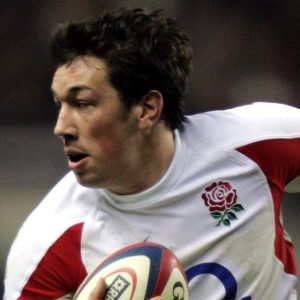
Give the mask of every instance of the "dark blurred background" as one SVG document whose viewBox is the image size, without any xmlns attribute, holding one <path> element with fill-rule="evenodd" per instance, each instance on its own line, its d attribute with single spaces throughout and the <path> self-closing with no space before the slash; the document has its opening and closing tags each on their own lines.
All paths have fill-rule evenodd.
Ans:
<svg viewBox="0 0 300 300">
<path fill-rule="evenodd" d="M 139 7 L 151 9 L 163 8 L 172 17 L 176 18 L 181 25 L 190 36 L 194 52 L 194 68 L 188 91 L 186 111 L 190 113 L 218 109 L 222 109 L 259 100 L 286 103 L 299 107 L 300 85 L 300 1 L 245 0 L 234 1 L 200 0 L 162 0 L 158 1 L 132 0 L 124 1 L 102 0 L 0 0 L 0 36 L 1 40 L 0 55 L 0 169 L 0 281 L 3 281 L 5 262 L 9 249 L 18 229 L 26 217 L 51 187 L 66 171 L 66 166 L 59 142 L 52 136 L 52 130 L 55 120 L 55 110 L 49 88 L 54 70 L 49 56 L 48 45 L 51 32 L 56 24 L 68 20 L 77 20 L 89 15 L 95 15 L 103 11 L 126 7 L 131 8 Z M 300 202 L 299 195 L 285 196 L 284 207 L 284 220 L 299 251 Z M 0 284 L 0 297 L 4 287 Z"/>
</svg>

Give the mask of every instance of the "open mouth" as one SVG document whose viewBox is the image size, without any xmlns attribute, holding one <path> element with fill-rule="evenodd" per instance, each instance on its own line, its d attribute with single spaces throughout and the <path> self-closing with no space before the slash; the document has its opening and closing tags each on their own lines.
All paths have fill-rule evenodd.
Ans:
<svg viewBox="0 0 300 300">
<path fill-rule="evenodd" d="M 71 162 L 75 163 L 80 161 L 86 157 L 88 156 L 84 154 L 70 154 L 66 156 L 68 157 L 68 158 Z"/>
</svg>

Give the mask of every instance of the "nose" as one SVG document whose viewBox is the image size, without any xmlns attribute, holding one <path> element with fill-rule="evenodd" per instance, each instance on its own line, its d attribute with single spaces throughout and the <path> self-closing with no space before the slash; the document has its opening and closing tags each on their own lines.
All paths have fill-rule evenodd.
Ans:
<svg viewBox="0 0 300 300">
<path fill-rule="evenodd" d="M 63 139 L 65 142 L 70 140 L 74 140 L 77 139 L 78 134 L 72 115 L 72 113 L 66 106 L 62 105 L 59 111 L 54 129 L 54 134 L 59 137 Z"/>
</svg>

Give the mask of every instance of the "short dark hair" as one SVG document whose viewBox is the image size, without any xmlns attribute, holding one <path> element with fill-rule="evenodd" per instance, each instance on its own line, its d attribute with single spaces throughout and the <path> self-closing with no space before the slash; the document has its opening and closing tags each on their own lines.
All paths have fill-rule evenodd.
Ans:
<svg viewBox="0 0 300 300">
<path fill-rule="evenodd" d="M 165 16 L 161 9 L 147 14 L 142 8 L 133 10 L 123 10 L 116 13 L 106 13 L 99 17 L 86 19 L 80 22 L 66 23 L 61 24 L 56 28 L 51 41 L 51 51 L 53 59 L 57 66 L 65 64 L 80 56 L 91 55 L 104 60 L 107 64 L 109 81 L 120 93 L 127 108 L 129 108 L 138 101 L 151 90 L 159 90 L 163 96 L 164 104 L 162 118 L 171 129 L 179 128 L 184 118 L 183 112 L 185 91 L 191 67 L 191 49 L 188 44 L 189 40 L 186 34 L 179 29 L 175 21 Z"/>
</svg>

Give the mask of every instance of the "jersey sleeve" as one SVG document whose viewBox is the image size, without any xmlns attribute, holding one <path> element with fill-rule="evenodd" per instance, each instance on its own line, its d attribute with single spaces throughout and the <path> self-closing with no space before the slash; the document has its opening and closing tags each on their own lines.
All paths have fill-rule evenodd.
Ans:
<svg viewBox="0 0 300 300">
<path fill-rule="evenodd" d="M 260 102 L 256 102 L 251 104 L 227 110 L 211 112 L 199 116 L 196 120 L 191 122 L 193 127 L 193 122 L 198 122 L 198 129 L 200 124 L 201 143 L 196 141 L 191 141 L 191 144 L 195 144 L 199 148 L 204 146 L 212 151 L 217 147 L 221 149 L 235 149 L 257 163 L 264 173 L 266 177 L 283 191 L 292 192 L 300 192 L 300 109 L 284 104 Z"/>
<path fill-rule="evenodd" d="M 253 160 L 258 164 L 266 176 L 269 182 L 270 182 L 275 186 L 282 191 L 293 192 L 300 192 L 300 182 L 299 178 L 300 174 L 300 138 L 277 138 L 275 139 L 269 139 L 255 142 L 251 144 L 240 147 L 237 150 Z"/>
<path fill-rule="evenodd" d="M 33 264 L 24 265 L 20 262 L 23 267 L 23 278 L 21 282 L 15 282 L 14 271 L 18 266 L 18 261 L 22 260 L 22 256 L 19 256 L 18 247 L 15 247 L 12 252 L 7 266 L 6 281 L 6 285 L 7 289 L 5 299 L 17 299 L 21 300 L 38 299 L 68 299 L 69 296 L 74 293 L 87 274 L 84 266 L 81 261 L 80 246 L 81 233 L 83 224 L 76 224 L 67 230 L 52 244 L 39 261 L 37 265 Z M 20 272 L 19 268 L 17 271 Z"/>
<path fill-rule="evenodd" d="M 86 219 L 82 209 L 73 203 L 73 199 L 77 199 L 82 190 L 77 191 L 74 176 L 67 175 L 52 189 L 28 217 L 20 229 L 13 243 L 9 253 L 6 266 L 5 281 L 5 293 L 4 300 L 19 299 L 23 300 L 36 299 L 56 299 L 63 298 L 75 292 L 87 273 L 82 258 L 82 233 Z"/>
<path fill-rule="evenodd" d="M 300 109 L 283 104 L 258 102 L 247 106 L 241 107 L 236 110 L 239 120 L 235 125 L 239 124 L 240 129 L 236 129 L 239 134 L 241 143 L 235 148 L 240 152 L 244 154 L 258 164 L 268 179 L 272 183 L 283 191 L 292 192 L 300 192 Z"/>
</svg>

